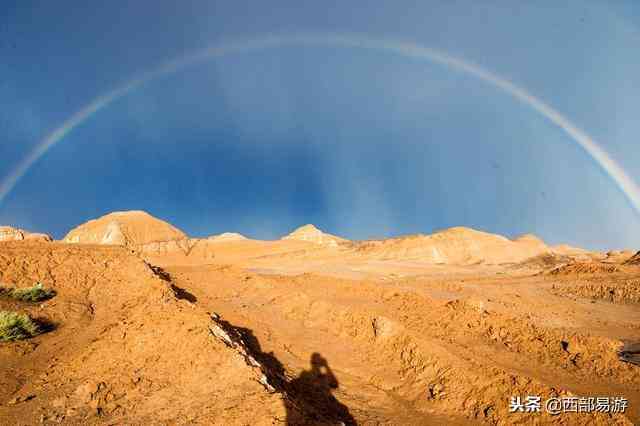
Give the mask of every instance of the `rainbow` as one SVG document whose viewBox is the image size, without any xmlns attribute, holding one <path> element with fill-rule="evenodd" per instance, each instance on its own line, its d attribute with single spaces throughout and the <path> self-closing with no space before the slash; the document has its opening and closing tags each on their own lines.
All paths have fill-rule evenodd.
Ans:
<svg viewBox="0 0 640 426">
<path fill-rule="evenodd" d="M 321 46 L 351 48 L 386 51 L 408 57 L 430 61 L 473 76 L 501 90 L 525 104 L 560 128 L 591 157 L 612 180 L 625 196 L 635 211 L 640 214 L 640 188 L 624 170 L 595 140 L 555 109 L 516 84 L 478 65 L 450 55 L 444 52 L 403 41 L 380 39 L 351 34 L 298 34 L 296 35 L 275 35 L 227 43 L 205 48 L 163 64 L 153 70 L 143 73 L 111 91 L 94 99 L 87 105 L 75 113 L 46 136 L 15 168 L 0 184 L 0 205 L 35 163 L 72 131 L 97 112 L 148 82 L 162 76 L 174 73 L 186 67 L 229 54 L 289 46 Z"/>
</svg>

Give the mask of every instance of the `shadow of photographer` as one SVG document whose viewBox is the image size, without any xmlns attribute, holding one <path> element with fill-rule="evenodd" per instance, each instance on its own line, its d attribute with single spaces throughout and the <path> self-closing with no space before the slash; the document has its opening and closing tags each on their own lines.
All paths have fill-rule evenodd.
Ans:
<svg viewBox="0 0 640 426">
<path fill-rule="evenodd" d="M 285 403 L 287 411 L 287 425 L 302 425 L 309 424 L 309 420 L 319 423 L 354 425 L 356 424 L 347 407 L 338 401 L 332 392 L 339 387 L 339 382 L 330 367 L 327 360 L 318 353 L 312 353 L 310 361 L 310 369 L 302 371 L 299 376 L 288 383 L 288 394 L 293 397 L 291 402 L 296 402 L 295 406 Z M 299 405 L 302 405 L 304 415 L 300 416 Z"/>
<path fill-rule="evenodd" d="M 283 365 L 272 352 L 263 352 L 258 340 L 250 329 L 232 326 L 226 323 L 238 333 L 253 357 L 261 364 L 269 382 L 278 392 L 282 393 L 286 411 L 286 419 L 285 424 L 289 426 L 316 425 L 353 425 L 357 424 L 346 405 L 340 403 L 333 393 L 339 386 L 339 382 L 327 360 L 320 353 L 313 353 L 310 358 L 310 368 L 301 372 L 296 378 L 289 378 Z"/>
</svg>

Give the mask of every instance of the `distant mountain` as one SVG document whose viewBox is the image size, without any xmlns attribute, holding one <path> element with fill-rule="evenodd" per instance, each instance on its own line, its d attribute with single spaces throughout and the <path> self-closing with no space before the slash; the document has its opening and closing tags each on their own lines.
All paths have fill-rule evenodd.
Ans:
<svg viewBox="0 0 640 426">
<path fill-rule="evenodd" d="M 238 233 L 225 233 L 202 239 L 190 238 L 178 228 L 143 211 L 115 212 L 87 222 L 70 231 L 63 241 L 69 243 L 122 245 L 136 249 L 145 255 L 160 257 L 173 255 L 172 262 L 180 263 L 188 257 L 190 262 L 232 261 L 276 254 L 280 256 L 304 256 L 308 258 L 339 255 L 367 260 L 400 261 L 412 261 L 436 264 L 466 265 L 473 264 L 500 264 L 517 263 L 543 255 L 558 255 L 588 260 L 597 255 L 589 251 L 564 245 L 551 247 L 535 235 L 526 234 L 512 240 L 503 236 L 463 227 L 455 227 L 427 235 L 419 234 L 387 239 L 354 242 L 325 232 L 310 224 L 301 227 L 277 241 L 263 241 L 251 240 Z M 24 239 L 20 230 L 7 231 L 11 228 L 0 228 L 0 239 Z M 327 248 L 340 250 L 317 250 L 300 242 L 314 243 L 318 249 Z M 640 262 L 640 255 L 636 255 L 630 262 Z M 232 246 L 218 244 L 224 242 L 238 242 Z"/>
<path fill-rule="evenodd" d="M 349 242 L 348 240 L 331 234 L 325 233 L 311 224 L 308 224 L 297 229 L 290 234 L 282 238 L 282 240 L 291 240 L 306 241 L 328 246 L 337 246 L 341 243 Z"/>
</svg>

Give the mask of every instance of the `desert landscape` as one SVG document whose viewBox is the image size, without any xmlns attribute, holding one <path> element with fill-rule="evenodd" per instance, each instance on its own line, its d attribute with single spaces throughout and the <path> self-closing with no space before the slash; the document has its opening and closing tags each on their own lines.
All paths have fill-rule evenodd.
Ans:
<svg viewBox="0 0 640 426">
<path fill-rule="evenodd" d="M 0 425 L 205 426 L 640 425 L 640 54 L 640 1 L 315 1 L 68 1 L 0 0 L 0 337 Z"/>
<path fill-rule="evenodd" d="M 533 235 L 509 238 L 466 228 L 452 228 L 430 235 L 414 235 L 374 241 L 349 241 L 307 225 L 276 241 L 256 241 L 234 233 L 194 239 L 170 224 L 141 211 L 116 212 L 77 226 L 62 241 L 10 227 L 0 228 L 0 310 L 28 315 L 38 327 L 31 337 L 0 341 L 0 424 L 77 424 L 356 425 L 494 424 L 629 425 L 640 423 L 640 257 L 634 251 L 601 253 L 565 246 L 550 247 Z M 624 412 L 512 412 L 512 397 L 539 396 L 543 399 L 567 397 L 622 397 L 629 402 Z M 50 292 L 38 302 L 15 296 L 36 283 Z"/>
</svg>

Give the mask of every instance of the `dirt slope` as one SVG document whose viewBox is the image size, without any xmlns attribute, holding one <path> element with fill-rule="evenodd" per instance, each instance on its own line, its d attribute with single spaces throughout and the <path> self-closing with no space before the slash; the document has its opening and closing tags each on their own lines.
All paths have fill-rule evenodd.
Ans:
<svg viewBox="0 0 640 426">
<path fill-rule="evenodd" d="M 209 266 L 182 266 L 168 269 L 175 282 L 192 292 L 200 305 L 222 313 L 225 318 L 251 332 L 261 352 L 288 377 L 288 383 L 294 383 L 313 371 L 313 360 L 317 353 L 330 367 L 337 386 L 323 392 L 348 409 L 348 416 L 361 424 L 500 424 L 531 424 L 532 419 L 544 424 L 632 424 L 621 415 L 518 416 L 508 413 L 508 399 L 515 395 L 567 396 L 624 395 L 632 401 L 629 419 L 640 419 L 640 368 L 619 361 L 616 353 L 625 339 L 637 339 L 640 335 L 640 310 L 636 307 L 621 308 L 607 304 L 576 301 L 554 291 L 574 283 L 560 278 L 551 281 L 545 276 L 514 278 L 483 277 L 459 279 L 410 278 L 383 282 L 351 280 L 308 274 L 295 276 L 259 276 L 231 267 Z"/>
<path fill-rule="evenodd" d="M 253 419 L 260 419 L 259 424 L 270 424 L 274 418 L 285 416 L 279 395 L 268 393 L 259 382 L 260 372 L 248 366 L 243 358 L 211 335 L 209 314 L 185 300 L 177 299 L 169 283 L 157 276 L 147 264 L 121 247 L 18 244 L 2 243 L 0 247 L 0 282 L 19 286 L 32 285 L 36 280 L 45 283 L 59 292 L 55 298 L 41 305 L 7 306 L 7 301 L 0 301 L 0 308 L 19 308 L 55 323 L 54 330 L 29 341 L 0 344 L 0 364 L 4 373 L 0 376 L 0 424 L 64 423 L 69 424 L 245 424 Z"/>
</svg>

